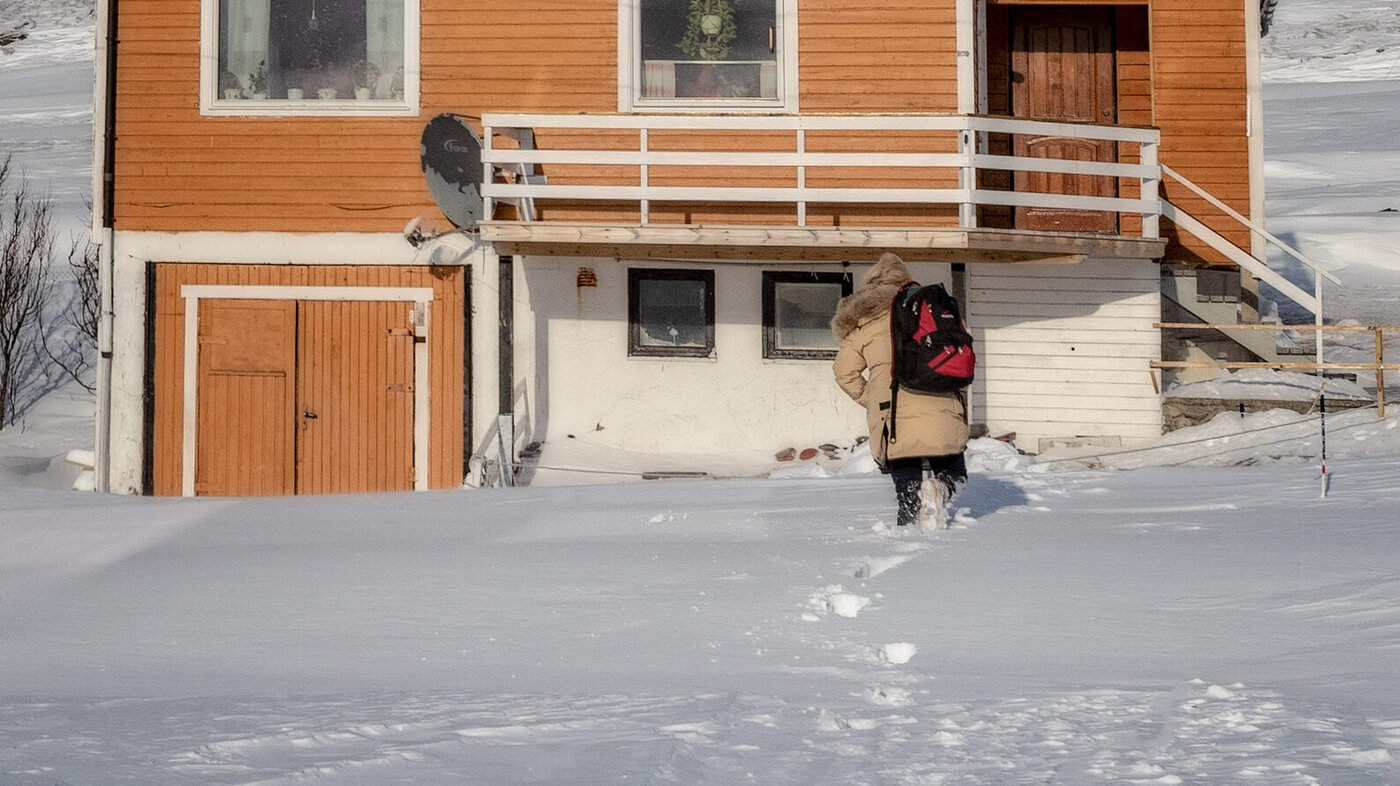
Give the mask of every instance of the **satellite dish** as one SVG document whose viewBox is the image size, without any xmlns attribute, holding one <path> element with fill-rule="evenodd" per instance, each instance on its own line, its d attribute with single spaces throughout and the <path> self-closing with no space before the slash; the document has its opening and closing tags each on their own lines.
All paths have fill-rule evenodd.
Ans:
<svg viewBox="0 0 1400 786">
<path fill-rule="evenodd" d="M 440 114 L 429 121 L 422 135 L 420 152 L 424 177 L 436 204 L 446 217 L 458 228 L 475 228 L 483 216 L 483 202 L 481 191 L 483 171 L 481 159 L 482 142 L 479 136 L 461 117 L 451 114 Z"/>
</svg>

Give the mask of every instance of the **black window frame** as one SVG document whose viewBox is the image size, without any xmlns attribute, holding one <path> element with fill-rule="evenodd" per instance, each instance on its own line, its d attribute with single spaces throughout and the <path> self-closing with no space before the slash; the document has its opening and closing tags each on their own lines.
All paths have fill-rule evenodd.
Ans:
<svg viewBox="0 0 1400 786">
<path fill-rule="evenodd" d="M 677 357 L 710 358 L 715 354 L 715 270 L 709 269 L 628 268 L 628 357 Z M 642 282 L 657 280 L 699 281 L 704 285 L 705 346 L 668 346 L 643 344 L 641 340 L 640 299 Z"/>
<path fill-rule="evenodd" d="M 834 360 L 838 350 L 796 349 L 784 349 L 777 346 L 776 301 L 776 291 L 778 283 L 824 283 L 841 285 L 841 297 L 849 296 L 853 290 L 853 280 L 851 272 L 785 271 L 763 271 L 762 279 L 763 359 L 816 360 Z"/>
</svg>

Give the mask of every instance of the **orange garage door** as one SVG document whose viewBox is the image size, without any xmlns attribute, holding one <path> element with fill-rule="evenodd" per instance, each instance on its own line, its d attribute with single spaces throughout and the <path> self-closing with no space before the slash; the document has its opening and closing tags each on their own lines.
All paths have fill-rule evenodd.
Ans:
<svg viewBox="0 0 1400 786">
<path fill-rule="evenodd" d="M 214 300 L 200 301 L 198 348 L 195 490 L 200 495 L 250 495 L 405 490 L 413 488 L 414 391 L 412 304 L 403 302 Z"/>
</svg>

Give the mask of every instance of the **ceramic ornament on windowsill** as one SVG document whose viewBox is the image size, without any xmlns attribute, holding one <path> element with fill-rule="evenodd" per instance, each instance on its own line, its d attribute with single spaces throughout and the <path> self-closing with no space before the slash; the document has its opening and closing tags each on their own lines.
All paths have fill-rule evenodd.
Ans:
<svg viewBox="0 0 1400 786">
<path fill-rule="evenodd" d="M 731 44 L 737 36 L 737 28 L 734 18 L 734 4 L 742 0 L 690 0 L 684 36 L 677 45 L 682 52 L 696 59 L 710 61 L 720 61 L 727 58 Z"/>
<path fill-rule="evenodd" d="M 350 70 L 351 78 L 355 86 L 355 95 L 357 100 L 367 100 L 375 96 L 377 90 L 377 86 L 381 73 L 377 65 L 364 59 L 353 64 Z"/>
<path fill-rule="evenodd" d="M 220 74 L 219 83 L 220 93 L 225 100 L 235 100 L 242 98 L 242 84 L 237 75 L 228 71 L 224 71 Z"/>
</svg>

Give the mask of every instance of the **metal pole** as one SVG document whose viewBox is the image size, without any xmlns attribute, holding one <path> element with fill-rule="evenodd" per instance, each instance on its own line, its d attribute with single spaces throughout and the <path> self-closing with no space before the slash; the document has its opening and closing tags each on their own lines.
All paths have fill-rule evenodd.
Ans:
<svg viewBox="0 0 1400 786">
<path fill-rule="evenodd" d="M 498 286 L 499 308 L 498 339 L 499 344 L 498 395 L 498 451 L 500 463 L 500 476 L 505 487 L 514 486 L 514 422 L 513 303 L 514 297 L 513 272 L 514 256 L 501 254 L 498 258 Z"/>
<path fill-rule="evenodd" d="M 1377 400 L 1378 417 L 1383 418 L 1385 414 L 1385 389 L 1383 331 L 1380 327 L 1375 329 Z"/>
<path fill-rule="evenodd" d="M 1328 491 L 1329 479 L 1326 466 L 1327 445 L 1326 440 L 1326 411 L 1325 378 L 1323 382 L 1324 387 L 1320 390 L 1321 434 L 1321 498 L 1326 499 Z"/>
</svg>

